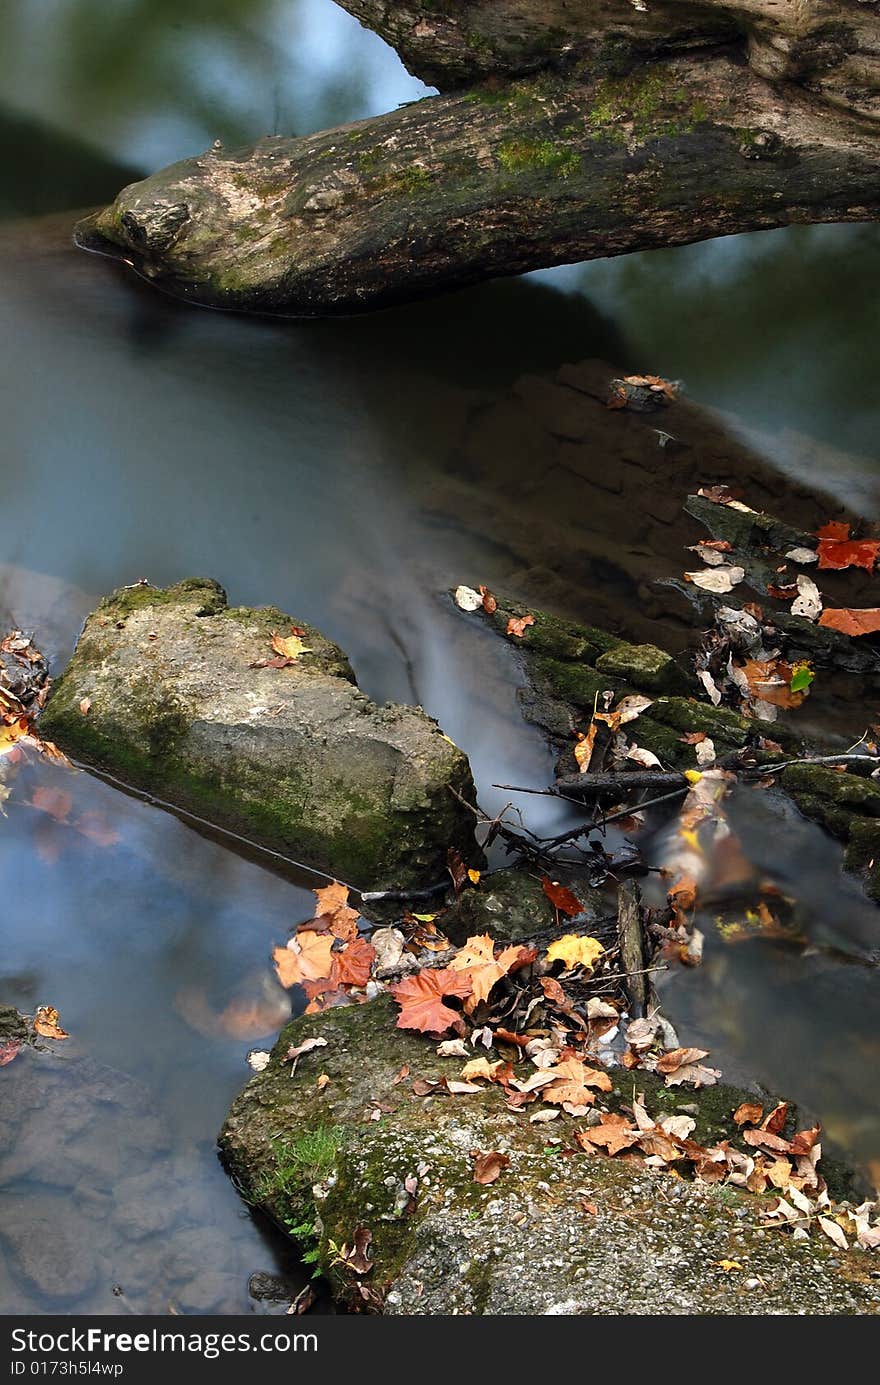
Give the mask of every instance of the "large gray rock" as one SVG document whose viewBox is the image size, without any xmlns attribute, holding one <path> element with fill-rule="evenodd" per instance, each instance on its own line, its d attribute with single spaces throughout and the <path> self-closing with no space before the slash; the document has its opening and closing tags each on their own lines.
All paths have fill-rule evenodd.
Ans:
<svg viewBox="0 0 880 1385">
<path fill-rule="evenodd" d="M 758 1227 L 757 1200 L 732 1188 L 682 1181 L 624 1161 L 576 1152 L 571 1134 L 580 1123 L 565 1114 L 550 1126 L 530 1123 L 527 1112 L 509 1111 L 498 1089 L 458 1096 L 415 1094 L 411 1079 L 457 1077 L 463 1060 L 439 1058 L 428 1039 L 395 1029 L 394 1007 L 386 998 L 301 1018 L 283 1030 L 266 1069 L 251 1080 L 230 1111 L 219 1142 L 243 1195 L 296 1235 L 324 1271 L 338 1296 L 361 1310 L 413 1314 L 657 1314 L 878 1313 L 880 1285 L 868 1279 L 856 1254 L 842 1255 L 821 1237 L 801 1243 Z M 612 1110 L 632 1100 L 634 1089 L 645 1091 L 648 1107 L 658 1118 L 685 1108 L 696 1113 L 695 1139 L 707 1144 L 732 1133 L 731 1113 L 745 1093 L 720 1085 L 698 1092 L 666 1089 L 652 1074 L 617 1069 L 606 1102 Z M 497 1182 L 485 1187 L 473 1181 L 472 1151 L 507 1153 L 511 1162 Z M 355 1274 L 340 1260 L 339 1247 L 352 1247 L 359 1227 L 371 1231 L 371 1271 Z M 327 1044 L 302 1055 L 292 1076 L 288 1047 L 321 1036 Z M 743 1271 L 724 1272 L 724 1260 L 737 1261 Z"/>
<path fill-rule="evenodd" d="M 231 608 L 217 583 L 193 578 L 164 590 L 143 586 L 123 589 L 106 598 L 87 620 L 73 658 L 42 715 L 41 730 L 68 753 L 166 801 L 366 889 L 433 881 L 442 876 L 449 846 L 474 858 L 473 818 L 452 791 L 472 800 L 473 785 L 467 759 L 420 708 L 375 704 L 358 689 L 344 653 L 312 627 L 298 623 L 307 651 L 286 668 L 253 666 L 272 657 L 271 634 L 288 635 L 295 621 L 275 608 Z"/>
</svg>

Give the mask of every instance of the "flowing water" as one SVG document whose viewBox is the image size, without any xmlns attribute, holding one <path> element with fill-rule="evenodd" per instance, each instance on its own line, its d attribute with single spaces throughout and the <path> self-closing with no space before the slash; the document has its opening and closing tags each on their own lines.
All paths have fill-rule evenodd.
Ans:
<svg viewBox="0 0 880 1385">
<path fill-rule="evenodd" d="M 160 585 L 190 575 L 216 576 L 237 604 L 270 602 L 315 623 L 349 652 L 361 686 L 375 698 L 421 702 L 470 756 L 485 808 L 505 802 L 494 782 L 543 785 L 553 776 L 550 753 L 516 708 L 517 671 L 507 649 L 456 616 L 443 594 L 452 583 L 487 581 L 581 618 L 634 600 L 589 514 L 570 513 L 562 478 L 504 417 L 519 378 L 591 356 L 684 379 L 692 397 L 723 412 L 723 425 L 764 455 L 767 475 L 799 478 L 878 518 L 876 298 L 880 253 L 878 228 L 802 228 L 553 271 L 362 319 L 328 322 L 253 321 L 185 308 L 69 243 L 76 210 L 112 196 L 126 180 L 211 144 L 310 129 L 380 111 L 425 93 L 386 47 L 327 0 L 226 0 L 219 4 L 82 0 L 8 0 L 2 12 L 0 251 L 4 504 L 0 513 L 0 602 L 5 620 L 28 626 L 60 669 L 95 598 L 143 576 Z M 246 1051 L 276 1033 L 289 1008 L 268 967 L 270 949 L 309 908 L 308 879 L 282 876 L 92 777 L 34 763 L 17 771 L 0 830 L 0 1003 L 57 1005 L 72 1036 L 61 1063 L 27 1054 L 0 1071 L 0 1311 L 247 1311 L 253 1270 L 294 1270 L 284 1243 L 245 1209 L 216 1161 L 214 1138 L 231 1099 L 247 1076 Z M 874 1082 L 880 1017 L 876 972 L 772 942 L 726 947 L 710 934 L 706 967 L 667 983 L 665 998 L 689 1043 L 704 1040 L 728 1075 L 754 1077 L 817 1108 L 839 1141 L 864 1161 L 880 1159 L 880 1110 Z M 789 867 L 803 871 L 806 929 L 830 920 L 844 933 L 859 909 L 840 894 L 832 847 L 824 874 L 813 868 L 819 835 L 790 829 Z M 84 1247 L 70 1281 L 33 1249 L 42 1236 Z M 644 541 L 612 501 L 612 546 L 642 562 Z M 533 827 L 566 820 L 557 804 L 522 797 Z M 879 709 L 854 706 L 855 736 Z"/>
</svg>

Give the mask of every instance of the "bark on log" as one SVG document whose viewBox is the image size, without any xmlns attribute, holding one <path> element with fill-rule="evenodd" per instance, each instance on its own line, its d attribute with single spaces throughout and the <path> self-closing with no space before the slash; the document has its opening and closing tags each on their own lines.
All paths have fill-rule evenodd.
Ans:
<svg viewBox="0 0 880 1385">
<path fill-rule="evenodd" d="M 171 292 L 214 307 L 309 316 L 373 307 L 502 274 L 796 222 L 876 219 L 880 211 L 877 125 L 816 100 L 796 85 L 770 85 L 734 54 L 700 52 L 649 65 L 623 77 L 578 77 L 549 70 L 502 85 L 491 83 L 460 94 L 430 98 L 383 116 L 300 139 L 268 138 L 234 153 L 217 148 L 124 189 L 112 207 L 78 225 L 77 243 L 124 259 Z"/>
<path fill-rule="evenodd" d="M 876 0 L 647 0 L 592 0 L 587 4 L 573 4 L 568 0 L 378 0 L 338 0 L 344 7 L 395 47 L 412 73 L 445 90 L 493 74 L 516 75 L 546 66 L 584 63 L 616 71 L 681 50 L 740 40 L 754 70 L 765 78 L 798 82 L 835 104 L 880 117 L 880 25 Z"/>
</svg>

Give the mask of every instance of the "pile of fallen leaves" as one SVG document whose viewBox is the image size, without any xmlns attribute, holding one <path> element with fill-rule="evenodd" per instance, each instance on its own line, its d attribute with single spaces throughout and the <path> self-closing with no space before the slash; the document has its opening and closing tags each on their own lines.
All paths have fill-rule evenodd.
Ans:
<svg viewBox="0 0 880 1385">
<path fill-rule="evenodd" d="M 341 1004 L 361 1003 L 387 991 L 399 1007 L 397 1027 L 427 1035 L 442 1058 L 463 1060 L 456 1076 L 424 1077 L 405 1063 L 393 1080 L 396 1087 L 406 1083 L 411 1096 L 463 1099 L 495 1089 L 510 1111 L 527 1113 L 529 1123 L 551 1123 L 564 1114 L 583 1123 L 555 1142 L 561 1154 L 602 1154 L 710 1184 L 726 1183 L 752 1193 L 772 1195 L 760 1208 L 765 1225 L 785 1227 L 802 1237 L 815 1225 L 841 1247 L 853 1240 L 868 1250 L 880 1246 L 880 1204 L 833 1207 L 819 1169 L 819 1125 L 785 1134 L 790 1108 L 781 1102 L 766 1114 L 761 1103 L 744 1103 L 732 1115 L 740 1136 L 705 1147 L 692 1138 L 697 1122 L 685 1112 L 653 1119 L 637 1089 L 639 1071 L 655 1073 L 667 1087 L 699 1088 L 716 1084 L 720 1071 L 705 1064 L 706 1050 L 679 1046 L 669 1026 L 658 1014 L 627 1021 L 623 1000 L 591 993 L 583 985 L 606 965 L 610 950 L 596 937 L 569 931 L 543 948 L 499 945 L 488 933 L 468 938 L 461 947 L 452 947 L 437 926 L 437 916 L 405 914 L 400 927 L 369 928 L 349 902 L 347 887 L 336 883 L 316 891 L 316 916 L 299 925 L 286 946 L 274 949 L 275 967 L 284 986 L 301 985 L 308 998 L 307 1014 Z M 500 1151 L 474 1152 L 474 1180 L 487 1185 L 502 1177 L 511 1160 Z M 619 1110 L 608 1109 L 602 1101 L 614 1088 L 608 1068 L 623 1066 L 633 1074 L 633 1099 Z M 575 894 L 547 879 L 544 888 L 564 917 L 581 908 Z M 314 1035 L 287 1052 L 294 1072 L 302 1055 L 327 1046 L 328 1039 Z M 389 1107 L 378 1102 L 371 1116 L 378 1120 Z M 321 1090 L 331 1083 L 324 1072 L 316 1080 Z M 269 1058 L 252 1054 L 259 1069 Z"/>
</svg>

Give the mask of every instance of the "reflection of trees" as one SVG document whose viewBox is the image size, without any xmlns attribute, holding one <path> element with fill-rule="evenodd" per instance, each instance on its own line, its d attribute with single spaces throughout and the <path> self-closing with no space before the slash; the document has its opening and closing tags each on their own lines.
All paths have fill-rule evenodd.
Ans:
<svg viewBox="0 0 880 1385">
<path fill-rule="evenodd" d="M 876 288 L 880 226 L 812 226 L 743 236 L 583 265 L 578 272 L 579 287 L 598 306 L 612 311 L 630 342 L 630 365 L 684 379 L 692 395 L 741 414 L 749 423 L 768 428 L 794 427 L 868 456 L 875 456 L 880 410 L 875 384 L 876 315 L 865 308 Z"/>
<path fill-rule="evenodd" d="M 30 112 L 117 153 L 132 147 L 135 159 L 165 160 L 192 154 L 216 137 L 235 145 L 271 132 L 301 134 L 365 112 L 377 43 L 344 15 L 345 49 L 337 41 L 339 11 L 327 1 L 327 15 L 310 0 L 134 0 L 109 6 L 102 0 L 57 0 L 51 24 L 28 0 L 9 0 L 0 28 L 0 75 Z M 312 71 L 304 36 L 326 38 L 329 61 L 318 76 Z M 25 68 L 34 79 L 30 91 L 19 83 Z"/>
</svg>

